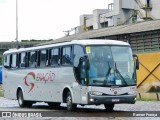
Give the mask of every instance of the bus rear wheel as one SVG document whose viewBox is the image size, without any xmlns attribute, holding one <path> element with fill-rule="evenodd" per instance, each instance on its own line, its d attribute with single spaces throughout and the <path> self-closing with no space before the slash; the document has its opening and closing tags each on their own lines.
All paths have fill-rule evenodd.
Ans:
<svg viewBox="0 0 160 120">
<path fill-rule="evenodd" d="M 18 103 L 20 107 L 31 107 L 32 106 L 32 102 L 28 101 L 25 101 L 23 96 L 23 92 L 21 90 L 19 91 L 18 92 L 18 93 L 17 97 Z"/>
<path fill-rule="evenodd" d="M 72 97 L 70 91 L 68 92 L 67 93 L 66 101 L 67 105 L 67 110 L 70 111 L 74 111 L 76 109 L 77 105 L 72 103 Z"/>
<path fill-rule="evenodd" d="M 113 111 L 114 105 L 115 104 L 104 104 L 105 109 L 108 111 Z"/>
</svg>

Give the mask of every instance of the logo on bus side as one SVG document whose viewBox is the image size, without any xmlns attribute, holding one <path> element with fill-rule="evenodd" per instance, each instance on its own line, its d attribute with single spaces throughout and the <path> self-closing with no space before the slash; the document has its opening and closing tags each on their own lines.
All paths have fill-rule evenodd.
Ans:
<svg viewBox="0 0 160 120">
<path fill-rule="evenodd" d="M 50 71 L 51 72 L 45 73 L 39 73 L 35 74 L 34 72 L 29 72 L 24 78 L 24 82 L 26 86 L 30 87 L 29 92 L 28 90 L 28 94 L 31 90 L 32 92 L 32 88 L 33 89 L 35 85 L 34 82 L 29 82 L 28 76 L 29 78 L 29 76 L 33 78 L 29 81 L 35 81 L 36 80 L 38 82 L 44 82 L 46 85 L 46 82 L 50 82 L 48 81 L 53 82 L 55 78 L 55 74 Z"/>
<path fill-rule="evenodd" d="M 36 81 L 44 82 L 45 83 L 50 81 L 54 81 L 55 77 L 55 74 L 54 73 L 50 71 L 51 72 L 45 73 L 37 73 L 36 77 Z"/>
<path fill-rule="evenodd" d="M 27 78 L 28 76 L 32 76 L 34 81 L 35 79 L 35 73 L 31 72 L 27 74 L 24 78 L 24 82 L 26 86 L 30 86 L 30 91 L 29 89 L 28 94 L 34 87 L 35 86 L 34 83 L 29 83 L 27 82 Z"/>
</svg>

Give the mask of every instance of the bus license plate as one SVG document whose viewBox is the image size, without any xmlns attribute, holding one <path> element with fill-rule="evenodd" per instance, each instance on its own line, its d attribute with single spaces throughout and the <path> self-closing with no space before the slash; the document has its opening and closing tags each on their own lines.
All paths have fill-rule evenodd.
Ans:
<svg viewBox="0 0 160 120">
<path fill-rule="evenodd" d="M 112 99 L 112 102 L 119 102 L 119 99 Z"/>
</svg>

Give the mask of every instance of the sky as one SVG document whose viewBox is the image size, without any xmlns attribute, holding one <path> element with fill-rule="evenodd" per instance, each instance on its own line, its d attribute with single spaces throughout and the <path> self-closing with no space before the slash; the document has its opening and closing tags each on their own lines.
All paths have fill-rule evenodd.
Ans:
<svg viewBox="0 0 160 120">
<path fill-rule="evenodd" d="M 49 39 L 56 39 L 65 36 L 65 33 L 62 31 L 70 30 L 70 29 L 80 25 L 79 17 L 83 14 L 92 14 L 93 10 L 96 9 L 107 9 L 108 5 L 108 4 L 113 2 L 113 0 L 18 0 L 18 34 L 19 32 L 18 40 L 27 40 L 36 39 L 40 40 Z M 0 41 L 8 42 L 11 41 L 15 41 L 16 35 L 16 0 L 0 0 Z"/>
</svg>

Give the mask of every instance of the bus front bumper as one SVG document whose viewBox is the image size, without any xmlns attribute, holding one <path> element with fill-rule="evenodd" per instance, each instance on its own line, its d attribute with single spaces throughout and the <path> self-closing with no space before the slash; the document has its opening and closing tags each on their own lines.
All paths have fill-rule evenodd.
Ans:
<svg viewBox="0 0 160 120">
<path fill-rule="evenodd" d="M 103 95 L 101 96 L 93 95 L 89 94 L 88 97 L 88 104 L 92 105 L 93 104 L 98 104 L 96 105 L 101 104 L 116 104 L 125 103 L 134 104 L 136 101 L 136 95 L 124 95 L 110 96 Z"/>
</svg>

